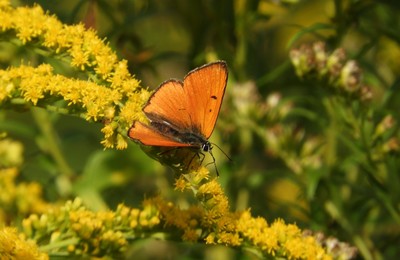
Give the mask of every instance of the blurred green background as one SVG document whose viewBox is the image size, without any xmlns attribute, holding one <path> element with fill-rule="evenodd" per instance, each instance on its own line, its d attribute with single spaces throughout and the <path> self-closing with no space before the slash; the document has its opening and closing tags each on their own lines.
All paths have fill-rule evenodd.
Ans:
<svg viewBox="0 0 400 260">
<path fill-rule="evenodd" d="M 130 71 L 142 82 L 142 86 L 154 89 L 162 82 L 170 78 L 182 79 L 189 70 L 217 59 L 225 60 L 229 67 L 229 81 L 222 109 L 211 141 L 216 143 L 234 160 L 230 163 L 223 154 L 214 149 L 221 182 L 230 200 L 232 210 L 252 209 L 252 214 L 264 217 L 270 222 L 279 217 L 288 222 L 295 222 L 302 228 L 322 232 L 358 247 L 360 259 L 393 259 L 400 254 L 400 166 L 398 152 L 388 153 L 377 162 L 369 159 L 375 144 L 367 145 L 368 135 L 358 138 L 353 135 L 354 131 L 367 132 L 363 127 L 375 128 L 385 115 L 392 115 L 396 121 L 399 117 L 400 49 L 400 4 L 396 1 L 339 1 L 316 1 L 176 0 L 153 1 L 147 0 L 73 1 L 16 1 L 16 5 L 31 5 L 37 3 L 67 24 L 82 22 L 98 31 L 99 36 L 105 39 L 121 58 L 128 60 Z M 45 187 L 45 196 L 50 202 L 79 196 L 93 209 L 114 208 L 120 202 L 136 207 L 146 197 L 158 194 L 184 205 L 194 202 L 191 194 L 173 191 L 174 175 L 170 169 L 151 159 L 133 141 L 125 151 L 103 150 L 101 143 L 101 124 L 89 124 L 83 120 L 34 109 L 34 111 L 0 111 L 0 129 L 8 132 L 11 137 L 22 141 L 25 147 L 25 162 L 22 169 L 21 180 L 36 180 Z M 364 82 L 372 88 L 373 98 L 364 109 L 353 108 L 351 97 L 339 104 L 340 109 L 354 116 L 354 120 L 338 114 L 337 107 L 330 111 L 325 103 L 339 95 L 325 88 L 328 83 L 314 79 L 302 80 L 297 77 L 289 59 L 289 49 L 313 41 L 325 41 L 328 51 L 343 47 L 348 57 L 357 61 L 362 69 Z M 131 248 L 132 255 L 162 259 L 168 251 L 172 259 L 212 258 L 223 255 L 232 259 L 251 259 L 255 256 L 230 249 L 166 242 L 140 241 Z M 35 55 L 2 44 L 0 66 L 4 68 Z M 388 135 L 398 138 L 397 121 Z M 67 68 L 59 67 L 60 73 L 71 73 Z"/>
</svg>

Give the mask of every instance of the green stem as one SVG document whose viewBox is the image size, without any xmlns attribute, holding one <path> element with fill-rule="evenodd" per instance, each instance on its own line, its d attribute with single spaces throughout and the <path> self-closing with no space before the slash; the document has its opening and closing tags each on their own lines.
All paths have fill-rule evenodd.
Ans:
<svg viewBox="0 0 400 260">
<path fill-rule="evenodd" d="M 73 171 L 67 162 L 58 144 L 57 135 L 54 129 L 50 120 L 48 112 L 45 110 L 32 107 L 32 111 L 33 117 L 37 124 L 45 140 L 46 147 L 47 151 L 52 157 L 56 163 L 61 173 L 58 177 L 57 182 L 58 187 L 61 194 L 65 195 L 70 193 L 71 186 L 70 179 L 75 175 Z"/>
<path fill-rule="evenodd" d="M 44 252 L 47 252 L 53 249 L 57 249 L 66 247 L 70 245 L 73 245 L 78 244 L 79 240 L 79 238 L 73 238 L 69 239 L 52 243 L 45 245 L 40 247 L 40 250 Z"/>
</svg>

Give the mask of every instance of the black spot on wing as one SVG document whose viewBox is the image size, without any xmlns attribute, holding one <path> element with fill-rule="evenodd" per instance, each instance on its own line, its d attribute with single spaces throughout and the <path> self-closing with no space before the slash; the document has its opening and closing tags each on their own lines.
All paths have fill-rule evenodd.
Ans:
<svg viewBox="0 0 400 260">
<path fill-rule="evenodd" d="M 211 98 L 216 100 L 217 98 L 217 96 L 213 95 L 212 94 Z"/>
</svg>

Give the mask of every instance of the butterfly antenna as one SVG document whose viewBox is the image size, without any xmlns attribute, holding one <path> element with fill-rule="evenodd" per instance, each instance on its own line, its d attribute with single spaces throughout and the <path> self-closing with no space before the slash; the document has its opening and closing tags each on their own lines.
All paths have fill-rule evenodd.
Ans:
<svg viewBox="0 0 400 260">
<path fill-rule="evenodd" d="M 228 161 L 234 161 L 220 148 L 217 144 L 213 143 L 212 144 L 212 145 L 217 147 L 227 158 L 228 159 L 230 160 Z"/>
</svg>

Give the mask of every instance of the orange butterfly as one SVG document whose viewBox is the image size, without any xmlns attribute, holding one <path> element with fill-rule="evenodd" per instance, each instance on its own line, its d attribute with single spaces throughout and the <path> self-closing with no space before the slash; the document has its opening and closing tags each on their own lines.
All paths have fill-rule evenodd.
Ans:
<svg viewBox="0 0 400 260">
<path fill-rule="evenodd" d="M 149 120 L 151 124 L 145 125 L 136 120 L 128 132 L 128 136 L 146 146 L 173 147 L 189 147 L 198 149 L 204 152 L 210 152 L 215 164 L 215 159 L 211 152 L 212 146 L 208 139 L 211 135 L 214 129 L 225 91 L 228 75 L 227 64 L 223 61 L 218 61 L 204 65 L 189 72 L 185 77 L 183 82 L 173 79 L 163 82 L 153 94 L 143 108 L 143 111 Z"/>
</svg>

